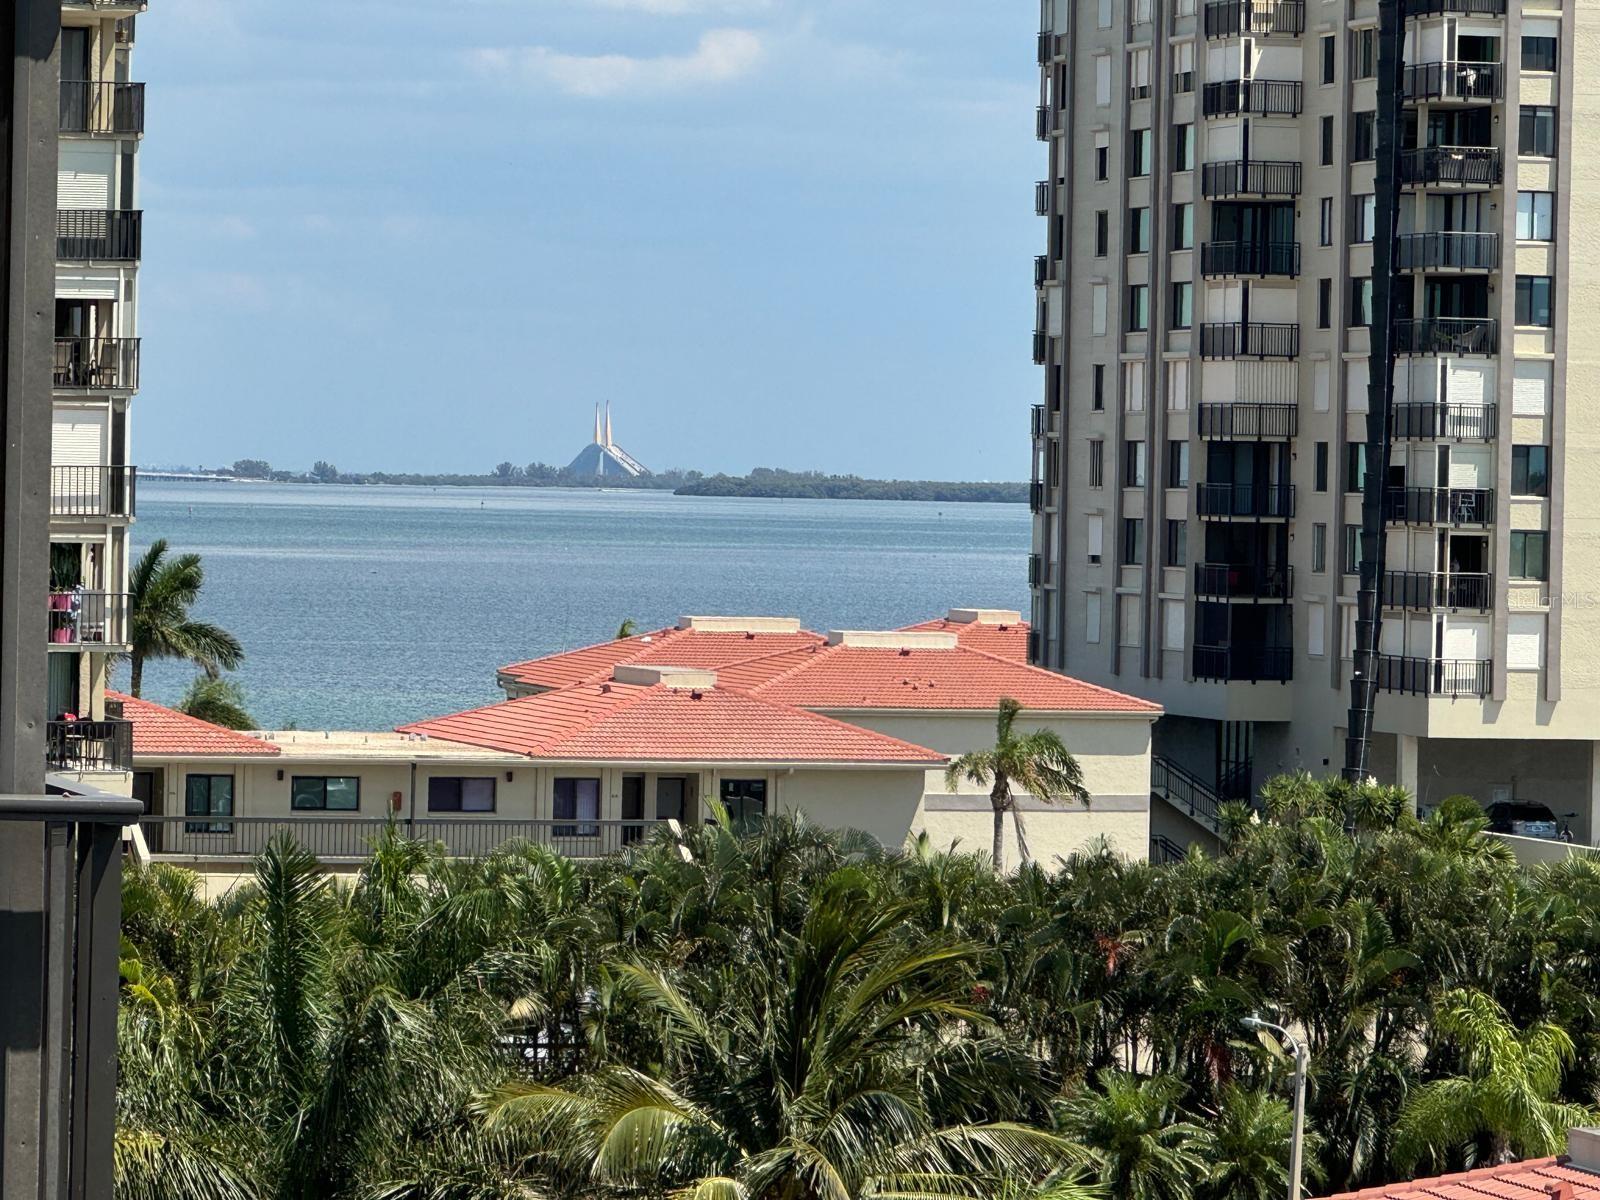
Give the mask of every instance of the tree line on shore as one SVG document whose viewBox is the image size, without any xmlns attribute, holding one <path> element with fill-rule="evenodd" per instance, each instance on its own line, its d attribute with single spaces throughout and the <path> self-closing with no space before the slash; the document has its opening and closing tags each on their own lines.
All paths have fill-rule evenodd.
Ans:
<svg viewBox="0 0 1600 1200">
<path fill-rule="evenodd" d="M 722 823 L 658 833 L 616 857 L 580 864 L 535 844 L 511 844 L 483 860 L 449 861 L 439 848 L 385 835 L 354 879 L 336 883 L 289 841 L 272 844 L 247 883 L 206 902 L 193 875 L 171 865 L 132 869 L 125 882 L 117 1188 L 119 1197 L 366 1197 L 387 1200 L 485 1200 L 514 1197 L 856 1200 L 867 1197 L 1154 1200 L 1269 1200 L 1287 1190 L 1289 1060 L 1279 1044 L 1241 1024 L 1252 1013 L 1286 1024 L 1310 1046 L 1309 1195 L 1556 1150 L 1567 1125 L 1593 1120 L 1600 1067 L 1600 861 L 1584 855 L 1525 874 L 1462 797 L 1418 821 L 1396 789 L 1347 787 L 1293 775 L 1265 788 L 1260 816 L 1230 811 L 1224 852 L 1157 867 L 1100 849 L 1000 876 L 983 854 L 921 842 L 892 854 L 863 837 L 776 815 L 742 837 Z"/>
</svg>

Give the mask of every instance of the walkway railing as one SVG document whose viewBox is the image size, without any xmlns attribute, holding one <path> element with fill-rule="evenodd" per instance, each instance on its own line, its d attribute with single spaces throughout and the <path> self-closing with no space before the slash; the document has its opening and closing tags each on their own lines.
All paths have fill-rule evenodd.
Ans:
<svg viewBox="0 0 1600 1200">
<path fill-rule="evenodd" d="M 1221 831 L 1219 810 L 1223 800 L 1212 787 L 1166 758 L 1152 756 L 1152 792 L 1169 805 L 1216 833 Z"/>
</svg>

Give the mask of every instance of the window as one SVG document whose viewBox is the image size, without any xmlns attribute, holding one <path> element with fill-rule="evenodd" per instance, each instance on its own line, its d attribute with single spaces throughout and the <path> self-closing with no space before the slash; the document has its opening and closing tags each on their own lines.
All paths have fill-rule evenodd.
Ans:
<svg viewBox="0 0 1600 1200">
<path fill-rule="evenodd" d="M 1372 161 L 1375 156 L 1375 113 L 1371 111 L 1352 113 L 1352 143 L 1351 162 Z"/>
<path fill-rule="evenodd" d="M 1146 482 L 1146 448 L 1143 440 L 1129 440 L 1124 443 L 1124 470 L 1123 487 L 1143 487 Z"/>
<path fill-rule="evenodd" d="M 1332 279 L 1325 278 L 1318 281 L 1318 310 L 1317 327 L 1322 330 L 1331 328 Z"/>
<path fill-rule="evenodd" d="M 1367 443 L 1354 442 L 1347 444 L 1346 483 L 1346 492 L 1351 494 L 1360 493 L 1364 490 L 1367 471 Z"/>
<path fill-rule="evenodd" d="M 1095 56 L 1094 61 L 1095 103 L 1100 106 L 1107 106 L 1111 103 L 1112 75 L 1112 66 L 1109 54 L 1102 53 Z"/>
<path fill-rule="evenodd" d="M 1513 578 L 1540 580 L 1548 580 L 1548 533 L 1541 531 L 1513 531 L 1510 536 L 1510 573 Z"/>
<path fill-rule="evenodd" d="M 1108 177 L 1109 146 L 1106 133 L 1096 134 L 1095 151 L 1095 181 L 1106 181 Z"/>
<path fill-rule="evenodd" d="M 1532 36 L 1524 35 L 1521 40 L 1521 69 L 1526 72 L 1556 72 L 1558 63 L 1558 39 L 1554 37 Z"/>
<path fill-rule="evenodd" d="M 720 785 L 720 800 L 727 811 L 732 830 L 737 834 L 752 833 L 766 816 L 767 796 L 767 782 L 763 779 L 723 779 Z"/>
<path fill-rule="evenodd" d="M 1129 51 L 1129 77 L 1131 98 L 1135 100 L 1148 99 L 1151 95 L 1151 52 L 1149 48 L 1137 48 Z"/>
<path fill-rule="evenodd" d="M 1104 466 L 1104 440 L 1093 440 L 1088 443 L 1089 460 L 1088 465 L 1088 487 L 1095 489 L 1103 488 Z"/>
<path fill-rule="evenodd" d="M 1356 194 L 1351 197 L 1352 231 L 1352 242 L 1357 243 L 1369 243 L 1373 241 L 1376 219 L 1376 194 Z"/>
<path fill-rule="evenodd" d="M 1122 523 L 1123 533 L 1121 563 L 1127 566 L 1142 566 L 1144 562 L 1144 522 L 1142 518 L 1124 518 Z"/>
<path fill-rule="evenodd" d="M 1193 169 L 1195 161 L 1195 129 L 1192 123 L 1173 125 L 1173 171 L 1183 171 Z"/>
<path fill-rule="evenodd" d="M 1088 644 L 1099 644 L 1101 637 L 1101 613 L 1102 599 L 1100 593 L 1096 592 L 1086 593 L 1085 602 L 1085 639 Z"/>
<path fill-rule="evenodd" d="M 553 837 L 595 837 L 599 835 L 598 821 L 601 783 L 600 778 L 572 777 L 559 777 L 554 780 L 553 816 L 556 821 L 577 821 L 585 824 L 556 824 L 552 829 Z"/>
<path fill-rule="evenodd" d="M 1147 332 L 1149 325 L 1149 289 L 1147 284 L 1130 285 L 1128 292 L 1128 327 L 1130 332 Z"/>
<path fill-rule="evenodd" d="M 1092 368 L 1092 388 L 1091 405 L 1093 411 L 1104 411 L 1105 405 L 1105 390 L 1106 368 L 1105 364 L 1094 364 Z"/>
<path fill-rule="evenodd" d="M 1544 497 L 1548 495 L 1548 447 L 1540 445 L 1513 445 L 1512 450 L 1512 495 Z"/>
<path fill-rule="evenodd" d="M 1104 257 L 1108 254 L 1109 234 L 1109 213 L 1105 210 L 1098 210 L 1095 215 L 1095 257 Z"/>
<path fill-rule="evenodd" d="M 1192 203 L 1178 203 L 1173 206 L 1173 250 L 1193 249 L 1193 226 L 1194 208 Z"/>
<path fill-rule="evenodd" d="M 1336 60 L 1337 48 L 1336 35 L 1322 35 L 1320 40 L 1321 56 L 1321 83 L 1327 85 L 1335 82 L 1336 74 Z"/>
<path fill-rule="evenodd" d="M 435 777 L 429 779 L 427 806 L 428 812 L 495 812 L 496 782 L 495 777 Z"/>
<path fill-rule="evenodd" d="M 1129 412 L 1142 412 L 1147 408 L 1146 362 L 1142 359 L 1123 362 L 1123 408 Z"/>
<path fill-rule="evenodd" d="M 1314 523 L 1312 529 L 1311 570 L 1315 573 L 1325 573 L 1327 568 L 1327 525 L 1323 523 Z"/>
<path fill-rule="evenodd" d="M 234 776 L 230 774 L 188 774 L 185 780 L 185 815 L 189 817 L 208 817 L 229 816 L 233 814 Z M 184 827 L 185 834 L 210 833 L 232 833 L 231 821 L 186 821 Z"/>
<path fill-rule="evenodd" d="M 1351 279 L 1351 310 L 1349 323 L 1351 327 L 1369 326 L 1371 322 L 1372 298 L 1372 281 L 1370 277 Z"/>
<path fill-rule="evenodd" d="M 1185 567 L 1187 563 L 1187 522 L 1180 520 L 1166 520 L 1165 565 L 1171 567 Z"/>
<path fill-rule="evenodd" d="M 1320 163 L 1324 166 L 1332 166 L 1334 161 L 1334 118 L 1330 115 L 1321 117 L 1320 138 Z"/>
<path fill-rule="evenodd" d="M 1173 49 L 1174 73 L 1173 89 L 1175 94 L 1190 94 L 1194 89 L 1195 55 L 1195 47 L 1193 42 L 1182 42 L 1174 45 Z"/>
<path fill-rule="evenodd" d="M 1170 440 L 1167 445 L 1167 488 L 1186 488 L 1189 482 L 1189 443 L 1181 440 Z"/>
<path fill-rule="evenodd" d="M 1318 493 L 1327 493 L 1329 484 L 1329 442 L 1316 442 L 1315 450 L 1314 491 Z"/>
<path fill-rule="evenodd" d="M 1193 284 L 1187 281 L 1179 281 L 1172 284 L 1172 328 L 1178 330 L 1190 329 L 1192 325 L 1193 307 Z"/>
<path fill-rule="evenodd" d="M 1148 207 L 1134 207 L 1129 210 L 1128 223 L 1128 240 L 1127 245 L 1128 253 L 1147 253 L 1150 248 L 1150 211 Z"/>
<path fill-rule="evenodd" d="M 1093 336 L 1102 336 L 1107 333 L 1108 319 L 1109 292 L 1108 285 L 1103 282 L 1094 282 L 1090 284 L 1091 307 L 1091 331 Z"/>
<path fill-rule="evenodd" d="M 291 784 L 291 809 L 298 810 L 354 811 L 359 809 L 360 780 L 356 777 L 293 777 Z"/>
<path fill-rule="evenodd" d="M 1556 156 L 1557 140 L 1557 128 L 1556 111 L 1555 107 L 1523 105 L 1520 110 L 1518 137 L 1518 152 L 1521 156 L 1551 158 Z"/>
<path fill-rule="evenodd" d="M 1517 194 L 1516 237 L 1524 241 L 1553 241 L 1553 192 L 1522 191 Z"/>
<path fill-rule="evenodd" d="M 1087 562 L 1092 565 L 1098 565 L 1102 562 L 1103 548 L 1103 531 L 1104 519 L 1102 514 L 1098 513 L 1088 514 L 1087 523 Z"/>
<path fill-rule="evenodd" d="M 1334 223 L 1334 201 L 1332 197 L 1323 197 L 1320 202 L 1319 244 L 1324 247 L 1333 245 Z"/>
<path fill-rule="evenodd" d="M 1344 526 L 1344 556 L 1343 569 L 1344 573 L 1354 575 L 1360 573 L 1362 531 L 1360 525 L 1348 524 Z"/>
<path fill-rule="evenodd" d="M 1351 73 L 1353 79 L 1360 80 L 1375 78 L 1377 71 L 1377 58 L 1378 30 L 1374 27 L 1351 30 Z"/>
<path fill-rule="evenodd" d="M 1552 326 L 1552 278 L 1547 276 L 1519 276 L 1516 280 L 1515 322 L 1518 326 L 1547 327 Z"/>
<path fill-rule="evenodd" d="M 1151 168 L 1152 131 L 1148 128 L 1129 131 L 1129 164 L 1128 173 L 1130 177 L 1149 176 Z"/>
</svg>

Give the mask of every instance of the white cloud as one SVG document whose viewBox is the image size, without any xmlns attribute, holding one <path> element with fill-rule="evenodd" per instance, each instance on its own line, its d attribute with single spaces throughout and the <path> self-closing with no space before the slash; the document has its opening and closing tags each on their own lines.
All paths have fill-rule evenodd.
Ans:
<svg viewBox="0 0 1600 1200">
<path fill-rule="evenodd" d="M 762 58 L 765 48 L 760 35 L 748 30 L 725 28 L 704 32 L 694 51 L 687 54 L 639 57 L 620 54 L 574 55 L 539 46 L 510 49 L 486 49 L 475 52 L 474 60 L 484 72 L 548 85 L 575 96 L 602 97 L 624 92 L 632 94 L 677 90 L 732 81 L 750 73 Z M 633 0 L 646 3 L 671 3 L 679 0 Z"/>
</svg>

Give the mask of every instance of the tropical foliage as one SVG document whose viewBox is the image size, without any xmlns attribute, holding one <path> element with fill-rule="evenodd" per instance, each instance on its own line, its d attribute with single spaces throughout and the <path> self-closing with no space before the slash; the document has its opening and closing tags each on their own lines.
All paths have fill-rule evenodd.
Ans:
<svg viewBox="0 0 1600 1200">
<path fill-rule="evenodd" d="M 194 619 L 189 611 L 199 597 L 205 578 L 199 554 L 189 553 L 168 557 L 169 547 L 164 538 L 153 542 L 134 566 L 129 583 L 131 636 L 130 691 L 136 697 L 142 696 L 143 666 L 150 659 L 182 659 L 193 663 L 209 676 L 237 668 L 244 658 L 243 648 L 233 634 L 214 624 Z"/>
<path fill-rule="evenodd" d="M 193 680 L 176 706 L 175 710 L 204 721 L 233 730 L 251 730 L 260 727 L 245 707 L 246 703 L 242 687 L 236 681 L 202 674 Z"/>
<path fill-rule="evenodd" d="M 850 1200 L 897 1198 L 1268 1200 L 1287 1191 L 1290 1060 L 1240 1023 L 1256 1011 L 1292 1028 L 1311 1048 L 1307 1173 L 1315 1194 L 1549 1150 L 1569 1123 L 1590 1120 L 1600 1077 L 1600 861 L 1581 857 L 1527 875 L 1489 838 L 1475 806 L 1451 801 L 1420 822 L 1383 789 L 1345 789 L 1294 779 L 1273 784 L 1266 817 L 1240 820 L 1222 855 L 1151 867 L 1102 850 L 1000 876 L 986 857 L 921 843 L 891 855 L 864 838 L 775 817 L 746 836 L 715 826 L 659 834 L 613 859 L 580 864 L 520 843 L 473 862 L 387 834 L 358 875 L 332 879 L 290 843 L 272 844 L 246 883 L 206 901 L 194 876 L 167 865 L 131 870 L 125 884 L 118 1195 L 208 1198 Z"/>
</svg>

